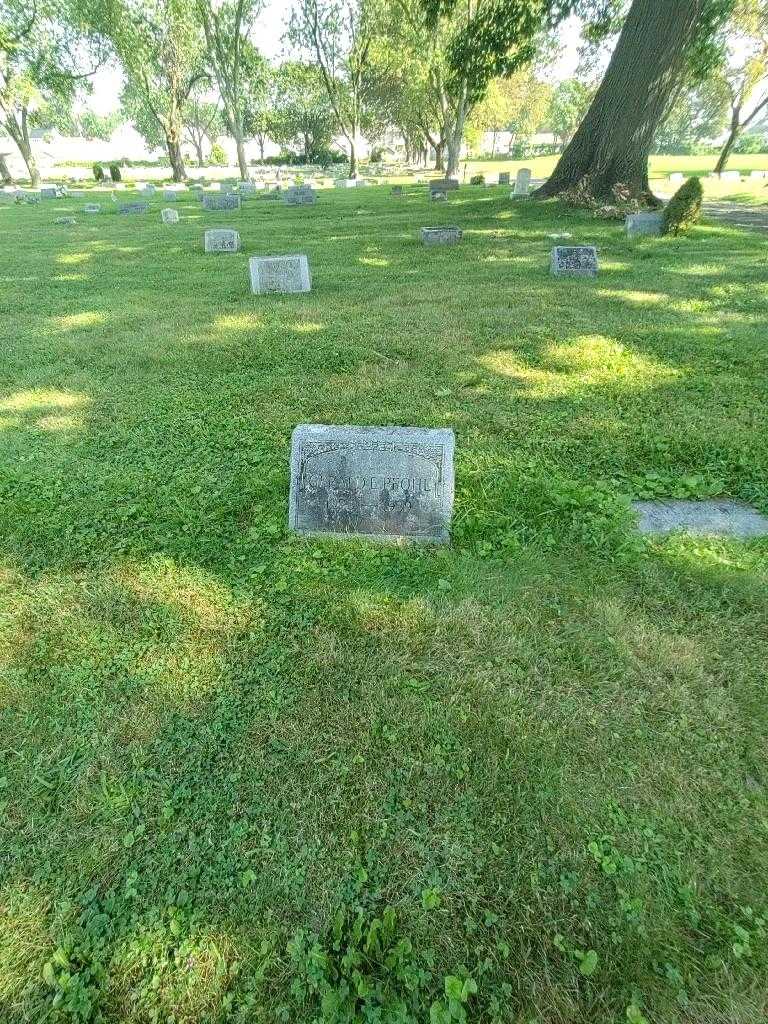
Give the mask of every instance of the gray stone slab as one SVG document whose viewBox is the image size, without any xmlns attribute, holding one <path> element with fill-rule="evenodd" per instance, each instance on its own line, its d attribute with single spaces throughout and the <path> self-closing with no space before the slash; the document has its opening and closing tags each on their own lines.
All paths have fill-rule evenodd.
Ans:
<svg viewBox="0 0 768 1024">
<path fill-rule="evenodd" d="M 58 196 L 58 191 L 56 187 L 41 187 L 40 190 L 40 198 L 45 199 L 56 199 Z"/>
<path fill-rule="evenodd" d="M 440 226 L 438 227 L 423 227 L 419 230 L 422 243 L 427 246 L 456 244 L 461 240 L 463 232 L 458 226 Z"/>
<path fill-rule="evenodd" d="M 163 198 L 165 202 L 177 202 L 179 197 L 179 191 L 172 189 L 165 189 L 163 192 Z"/>
<path fill-rule="evenodd" d="M 430 193 L 431 200 L 440 202 L 447 201 L 447 193 L 443 191 L 435 190 L 431 190 Z"/>
<path fill-rule="evenodd" d="M 284 204 L 291 205 L 313 205 L 316 201 L 316 194 L 313 188 L 306 185 L 300 186 L 291 186 L 282 193 L 282 200 Z"/>
<path fill-rule="evenodd" d="M 452 190 L 457 190 L 459 187 L 459 181 L 456 179 L 447 178 L 449 179 L 434 179 L 430 180 L 429 185 L 431 191 L 435 191 L 446 192 Z"/>
<path fill-rule="evenodd" d="M 550 271 L 553 276 L 564 277 L 596 277 L 598 268 L 597 248 L 589 246 L 555 246 L 551 252 L 551 260 Z"/>
<path fill-rule="evenodd" d="M 231 194 L 209 194 L 202 195 L 202 206 L 204 210 L 213 211 L 240 209 L 241 205 L 241 197 Z"/>
<path fill-rule="evenodd" d="M 403 195 L 403 185 L 394 185 L 391 189 L 391 194 L 398 197 Z"/>
<path fill-rule="evenodd" d="M 301 254 L 265 257 L 252 257 L 249 261 L 249 268 L 252 292 L 256 294 L 279 293 L 298 293 L 311 291 L 311 279 L 307 255 Z"/>
<path fill-rule="evenodd" d="M 404 427 L 372 427 L 301 425 L 293 431 L 291 451 L 291 476 L 289 506 L 289 528 L 306 535 L 356 536 L 391 541 L 400 539 L 444 544 L 449 541 L 454 492 L 454 435 L 452 429 L 431 429 Z"/>
<path fill-rule="evenodd" d="M 498 185 L 510 185 L 510 172 L 499 172 L 498 177 Z"/>
<path fill-rule="evenodd" d="M 118 209 L 120 214 L 143 214 L 148 212 L 150 207 L 148 202 L 137 202 L 133 203 L 121 204 Z"/>
<path fill-rule="evenodd" d="M 517 172 L 513 194 L 513 198 L 525 198 L 529 196 L 530 188 L 530 184 L 532 172 L 529 168 L 522 168 Z"/>
<path fill-rule="evenodd" d="M 231 229 L 210 229 L 204 232 L 204 251 L 207 253 L 216 253 L 220 252 L 229 253 L 239 252 L 241 243 L 239 233 Z"/>
<path fill-rule="evenodd" d="M 95 203 L 87 203 L 83 208 L 83 212 L 86 214 L 99 214 L 101 211 L 101 204 Z"/>
<path fill-rule="evenodd" d="M 629 214 L 625 217 L 625 227 L 627 236 L 631 238 L 645 236 L 662 236 L 664 225 L 664 213 L 659 211 L 649 211 Z"/>
<path fill-rule="evenodd" d="M 76 224 L 76 219 L 71 216 L 62 216 L 55 219 L 55 224 L 59 225 L 63 225 L 70 226 Z"/>
<path fill-rule="evenodd" d="M 744 538 L 768 536 L 768 518 L 752 507 L 740 502 L 726 499 L 704 500 L 637 501 L 632 504 L 639 516 L 638 527 L 642 534 L 666 534 L 676 531 L 682 531 L 698 535 L 711 535 Z"/>
<path fill-rule="evenodd" d="M 167 208 L 161 211 L 161 219 L 164 224 L 175 224 L 179 222 L 179 215 L 178 210 Z"/>
</svg>

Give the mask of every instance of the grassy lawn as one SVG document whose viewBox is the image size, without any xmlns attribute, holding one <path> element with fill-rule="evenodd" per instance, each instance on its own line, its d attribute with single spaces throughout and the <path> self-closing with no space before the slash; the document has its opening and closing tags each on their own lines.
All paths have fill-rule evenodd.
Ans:
<svg viewBox="0 0 768 1024">
<path fill-rule="evenodd" d="M 686 238 L 627 241 L 620 228 L 550 204 L 509 204 L 508 189 L 464 189 L 440 206 L 413 188 L 402 201 L 374 188 L 322 192 L 314 209 L 252 198 L 240 212 L 203 213 L 190 198 L 177 204 L 183 222 L 164 228 L 157 198 L 148 216 L 80 215 L 77 199 L 1 209 L 3 356 L 0 366 L 0 656 L 0 1021 L 15 1022 L 381 1022 L 755 1024 L 768 1005 L 768 767 L 768 543 L 676 538 L 642 543 L 633 532 L 628 497 L 732 495 L 768 511 L 768 435 L 765 238 L 706 224 Z M 439 551 L 299 539 L 286 533 L 290 430 L 299 422 L 452 426 L 457 434 L 457 497 L 453 546 Z M 251 296 L 246 256 L 298 251 L 309 254 L 314 291 L 304 296 Z M 596 281 L 550 279 L 548 232 L 565 230 L 601 249 Z M 238 226 L 243 254 L 204 256 L 204 226 Z M 424 250 L 417 228 L 455 222 L 465 230 L 459 247 Z M 54 227 L 54 217 L 76 211 L 76 227 Z"/>
</svg>

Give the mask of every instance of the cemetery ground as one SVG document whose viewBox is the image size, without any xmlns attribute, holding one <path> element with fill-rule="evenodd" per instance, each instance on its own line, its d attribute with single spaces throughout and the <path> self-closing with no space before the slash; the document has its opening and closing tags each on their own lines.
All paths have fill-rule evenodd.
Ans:
<svg viewBox="0 0 768 1024">
<path fill-rule="evenodd" d="M 400 199 L 376 188 L 323 192 L 309 209 L 254 197 L 239 211 L 205 213 L 189 194 L 178 201 L 179 225 L 162 225 L 160 194 L 145 216 L 81 215 L 81 199 L 2 208 L 1 580 L 0 1017 L 4 1022 L 406 1022 L 756 1022 L 766 1011 L 768 542 L 685 537 L 638 538 L 629 498 L 729 495 L 768 511 L 766 239 L 719 223 L 699 226 L 686 237 L 627 240 L 622 228 L 549 203 L 509 202 L 509 188 L 463 188 L 439 205 L 413 187 Z M 457 494 L 451 547 L 430 549 L 296 538 L 286 531 L 290 432 L 298 422 L 448 426 L 456 432 Z M 248 289 L 248 256 L 297 252 L 310 256 L 312 293 L 254 297 Z M 599 247 L 600 275 L 593 281 L 549 277 L 550 233 Z M 205 227 L 237 227 L 242 253 L 204 255 Z M 455 223 L 464 233 L 457 246 L 422 248 L 418 228 Z"/>
</svg>

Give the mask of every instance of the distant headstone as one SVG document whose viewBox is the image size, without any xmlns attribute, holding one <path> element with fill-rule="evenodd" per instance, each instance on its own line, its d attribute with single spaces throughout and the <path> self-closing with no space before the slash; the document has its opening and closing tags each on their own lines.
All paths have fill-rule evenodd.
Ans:
<svg viewBox="0 0 768 1024">
<path fill-rule="evenodd" d="M 435 191 L 446 192 L 451 190 L 455 190 L 459 188 L 459 183 L 457 179 L 446 178 L 448 179 L 434 179 L 430 180 L 429 185 L 430 191 L 435 192 Z"/>
<path fill-rule="evenodd" d="M 763 179 L 768 177 L 768 171 L 762 170 L 752 170 L 750 174 L 750 178 L 755 179 Z"/>
<path fill-rule="evenodd" d="M 462 231 L 459 227 L 453 226 L 442 226 L 438 227 L 421 227 L 420 234 L 422 243 L 427 246 L 442 245 L 449 245 L 458 243 L 462 237 Z"/>
<path fill-rule="evenodd" d="M 143 214 L 149 212 L 149 203 L 143 202 L 133 202 L 135 203 L 120 204 L 119 209 L 119 214 Z"/>
<path fill-rule="evenodd" d="M 76 224 L 76 219 L 71 216 L 62 216 L 55 219 L 55 224 L 60 225 L 66 225 L 68 226 Z"/>
<path fill-rule="evenodd" d="M 56 199 L 58 196 L 58 191 L 56 187 L 42 187 L 39 192 L 40 198 L 45 199 Z"/>
<path fill-rule="evenodd" d="M 334 182 L 334 187 L 345 188 L 355 188 L 357 184 L 357 179 L 349 178 L 345 179 L 339 179 Z"/>
<path fill-rule="evenodd" d="M 391 189 L 391 195 L 399 197 L 403 195 L 403 185 L 394 185 Z"/>
<path fill-rule="evenodd" d="M 551 253 L 551 274 L 560 277 L 596 277 L 598 269 L 597 248 L 589 246 L 555 246 Z"/>
<path fill-rule="evenodd" d="M 651 236 L 659 236 L 663 234 L 664 224 L 664 212 L 649 211 L 629 214 L 625 217 L 625 228 L 628 237 Z"/>
<path fill-rule="evenodd" d="M 251 289 L 254 294 L 277 293 L 298 293 L 311 291 L 311 280 L 307 255 L 300 254 L 271 257 L 252 257 L 249 262 Z"/>
<path fill-rule="evenodd" d="M 500 172 L 498 176 L 498 185 L 510 185 L 510 172 Z"/>
<path fill-rule="evenodd" d="M 240 209 L 241 203 L 241 199 L 239 196 L 230 194 L 204 194 L 202 197 L 202 206 L 204 210 L 212 211 Z"/>
<path fill-rule="evenodd" d="M 316 194 L 312 186 L 302 185 L 290 187 L 283 192 L 283 203 L 289 205 L 313 205 L 316 201 Z"/>
<path fill-rule="evenodd" d="M 204 238 L 204 250 L 206 253 L 229 252 L 238 252 L 240 249 L 240 237 L 237 231 L 230 229 L 210 229 L 205 231 Z"/>
<path fill-rule="evenodd" d="M 512 196 L 514 198 L 521 198 L 528 197 L 530 190 L 531 170 L 528 168 L 522 168 L 517 172 L 514 189 Z"/>
<path fill-rule="evenodd" d="M 164 201 L 169 202 L 177 202 L 179 194 L 177 190 L 171 189 L 165 189 L 163 192 L 163 197 Z"/>
<path fill-rule="evenodd" d="M 83 212 L 87 214 L 97 214 L 101 212 L 101 205 L 96 203 L 87 203 L 83 208 Z"/>
<path fill-rule="evenodd" d="M 147 196 L 155 194 L 156 190 L 155 186 L 151 184 L 145 184 L 141 190 L 142 194 Z"/>
<path fill-rule="evenodd" d="M 737 501 L 717 499 L 696 501 L 689 500 L 651 501 L 637 501 L 632 504 L 639 517 L 638 529 L 645 534 L 664 534 L 679 531 L 700 535 L 732 536 L 742 538 L 768 536 L 768 518 L 752 507 Z"/>
<path fill-rule="evenodd" d="M 179 222 L 179 217 L 178 210 L 167 208 L 161 211 L 161 219 L 164 224 L 175 224 Z"/>
<path fill-rule="evenodd" d="M 402 427 L 371 427 L 300 425 L 293 431 L 291 447 L 291 473 L 289 507 L 289 528 L 303 535 L 357 536 L 383 540 L 405 540 L 438 543 L 449 542 L 454 492 L 454 435 L 452 430 Z"/>
</svg>

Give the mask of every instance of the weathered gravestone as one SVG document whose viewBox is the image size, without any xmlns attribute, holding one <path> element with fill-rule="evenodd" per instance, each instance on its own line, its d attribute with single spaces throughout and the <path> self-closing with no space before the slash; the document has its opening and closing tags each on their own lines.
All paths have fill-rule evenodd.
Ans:
<svg viewBox="0 0 768 1024">
<path fill-rule="evenodd" d="M 664 224 L 664 214 L 660 211 L 648 211 L 629 214 L 625 217 L 625 228 L 628 237 L 653 236 L 659 236 L 663 234 Z"/>
<path fill-rule="evenodd" d="M 500 172 L 498 176 L 498 185 L 510 185 L 510 172 Z"/>
<path fill-rule="evenodd" d="M 551 274 L 560 277 L 574 276 L 579 277 L 595 277 L 598 270 L 597 248 L 589 246 L 555 246 L 551 252 Z"/>
<path fill-rule="evenodd" d="M 202 197 L 202 205 L 204 210 L 213 211 L 236 209 L 240 209 L 241 203 L 241 197 L 231 194 L 204 194 Z"/>
<path fill-rule="evenodd" d="M 355 188 L 357 185 L 357 179 L 339 179 L 334 182 L 334 187 L 345 188 Z"/>
<path fill-rule="evenodd" d="M 407 540 L 438 543 L 449 542 L 454 492 L 454 435 L 452 429 L 430 429 L 403 427 L 369 427 L 301 425 L 293 431 L 291 451 L 291 474 L 289 508 L 289 528 L 305 535 L 359 536 L 383 540 Z"/>
<path fill-rule="evenodd" d="M 283 194 L 283 203 L 289 205 L 313 205 L 316 201 L 316 194 L 313 188 L 309 186 L 303 185 L 301 186 L 292 186 L 285 190 Z"/>
<path fill-rule="evenodd" d="M 205 231 L 204 238 L 204 250 L 207 253 L 218 252 L 238 252 L 240 249 L 240 237 L 237 231 L 230 229 L 211 229 Z"/>
<path fill-rule="evenodd" d="M 438 227 L 423 227 L 419 230 L 422 243 L 427 246 L 442 245 L 449 245 L 458 243 L 462 237 L 462 230 L 456 226 L 442 226 Z"/>
<path fill-rule="evenodd" d="M 254 294 L 278 293 L 298 293 L 311 291 L 311 279 L 307 255 L 302 254 L 270 257 L 252 257 L 249 262 L 251 289 Z"/>
<path fill-rule="evenodd" d="M 529 196 L 531 175 L 532 171 L 528 168 L 522 168 L 517 172 L 514 189 L 512 196 L 514 198 L 524 198 Z"/>
<path fill-rule="evenodd" d="M 403 195 L 403 185 L 394 185 L 391 189 L 391 195 L 399 197 Z"/>
<path fill-rule="evenodd" d="M 147 196 L 155 194 L 156 189 L 154 185 L 150 184 L 145 184 L 140 190 L 143 195 Z"/>
<path fill-rule="evenodd" d="M 163 209 L 161 212 L 161 219 L 164 224 L 175 224 L 179 222 L 179 213 L 174 209 Z"/>
<path fill-rule="evenodd" d="M 76 219 L 71 216 L 63 216 L 55 219 L 55 224 L 60 225 L 66 225 L 68 226 L 76 224 Z"/>
<path fill-rule="evenodd" d="M 143 214 L 149 212 L 149 203 L 145 202 L 133 202 L 135 203 L 120 204 L 119 209 L 119 214 Z"/>
<path fill-rule="evenodd" d="M 87 214 L 97 214 L 101 212 L 101 205 L 94 203 L 88 203 L 83 207 L 83 212 Z"/>
<path fill-rule="evenodd" d="M 446 178 L 448 179 L 434 179 L 430 180 L 429 185 L 430 191 L 434 192 L 435 191 L 446 192 L 451 190 L 455 190 L 459 188 L 459 183 L 457 179 Z"/>
<path fill-rule="evenodd" d="M 768 518 L 756 509 L 741 502 L 725 499 L 703 500 L 635 501 L 632 506 L 639 516 L 638 527 L 642 534 L 664 534 L 679 531 L 700 535 L 732 536 L 742 538 L 768 536 Z"/>
<path fill-rule="evenodd" d="M 171 189 L 165 189 L 163 192 L 163 197 L 164 201 L 169 202 L 177 202 L 179 194 L 177 190 Z"/>
<path fill-rule="evenodd" d="M 430 197 L 432 201 L 447 201 L 447 193 L 442 191 L 434 191 L 430 190 Z"/>
<path fill-rule="evenodd" d="M 45 199 L 56 199 L 58 196 L 58 191 L 56 187 L 48 186 L 50 187 L 41 187 L 39 192 L 40 198 Z"/>
</svg>

